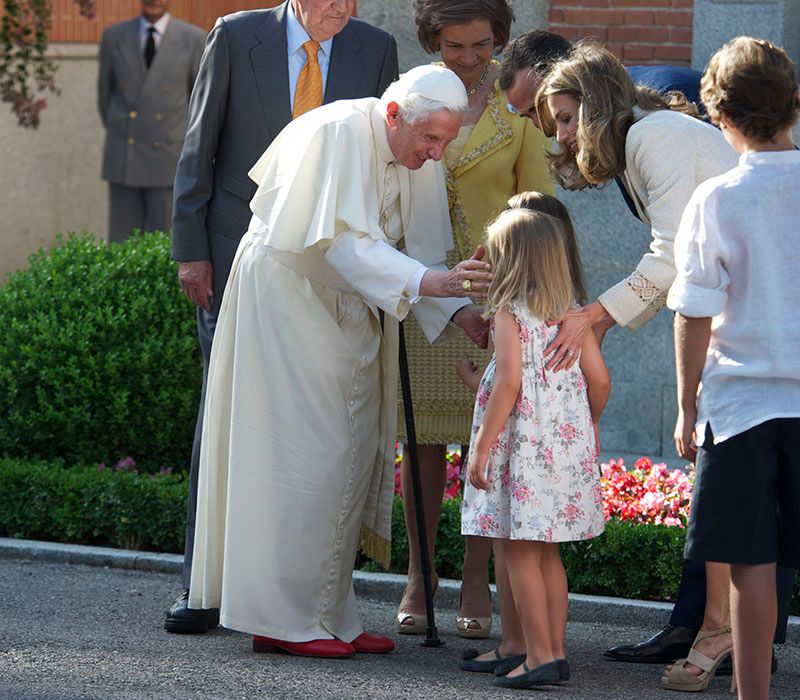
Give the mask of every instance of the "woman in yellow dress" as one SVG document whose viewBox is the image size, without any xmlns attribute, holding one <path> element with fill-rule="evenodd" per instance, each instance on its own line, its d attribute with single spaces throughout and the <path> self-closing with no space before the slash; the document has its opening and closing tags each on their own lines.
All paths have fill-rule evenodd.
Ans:
<svg viewBox="0 0 800 700">
<path fill-rule="evenodd" d="M 482 240 L 486 224 L 505 207 L 510 196 L 532 190 L 553 194 L 554 186 L 548 174 L 545 156 L 546 139 L 528 119 L 522 119 L 508 110 L 506 97 L 499 85 L 500 64 L 493 58 L 507 43 L 514 14 L 507 0 L 414 0 L 415 21 L 420 44 L 429 53 L 440 52 L 443 63 L 457 74 L 467 88 L 469 105 L 459 135 L 446 149 L 444 159 L 450 215 L 455 245 L 448 265 L 470 257 Z M 460 341 L 444 346 L 430 346 L 413 320 L 405 322 L 416 430 L 418 441 L 428 544 L 432 559 L 446 477 L 445 446 L 452 443 L 465 444 L 469 441 L 474 397 L 458 378 L 454 366 L 466 353 L 480 368 L 486 364 L 484 354 Z M 491 599 L 488 586 L 489 541 L 467 537 L 462 582 L 462 598 L 456 622 L 459 634 L 466 637 L 488 637 L 491 627 Z M 405 457 L 400 471 L 410 549 L 408 583 L 397 613 L 396 628 L 399 633 L 420 634 L 425 632 L 425 606 L 413 499 L 408 465 Z M 405 438 L 401 413 L 400 440 Z"/>
</svg>

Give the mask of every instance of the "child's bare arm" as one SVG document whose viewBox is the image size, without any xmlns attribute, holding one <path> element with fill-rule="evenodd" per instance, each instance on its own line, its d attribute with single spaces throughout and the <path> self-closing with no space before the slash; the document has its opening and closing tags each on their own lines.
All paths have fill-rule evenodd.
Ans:
<svg viewBox="0 0 800 700">
<path fill-rule="evenodd" d="M 674 330 L 676 365 L 678 412 L 674 435 L 677 451 L 685 459 L 693 461 L 696 456 L 696 445 L 695 426 L 697 415 L 697 393 L 706 359 L 711 333 L 711 317 L 700 318 L 688 317 L 679 313 L 675 315 Z"/>
<path fill-rule="evenodd" d="M 511 312 L 506 309 L 500 309 L 495 316 L 495 356 L 496 360 L 495 381 L 482 422 L 471 450 L 467 478 L 475 488 L 486 490 L 489 485 L 486 470 L 489 452 L 510 415 L 517 400 L 522 380 L 522 356 L 519 335 L 519 324 Z"/>
<path fill-rule="evenodd" d="M 587 382 L 587 393 L 592 421 L 596 425 L 607 403 L 611 388 L 611 382 L 609 373 L 602 356 L 596 336 L 592 333 L 588 333 L 585 337 L 581 348 L 580 365 Z"/>
</svg>

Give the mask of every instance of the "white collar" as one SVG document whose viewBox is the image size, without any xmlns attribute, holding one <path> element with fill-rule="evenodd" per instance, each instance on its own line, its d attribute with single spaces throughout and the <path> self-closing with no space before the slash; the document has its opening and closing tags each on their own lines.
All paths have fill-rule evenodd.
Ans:
<svg viewBox="0 0 800 700">
<path fill-rule="evenodd" d="M 749 152 L 740 154 L 739 161 L 739 166 L 773 165 L 788 164 L 792 164 L 800 162 L 800 150 L 792 149 L 793 150 L 770 151 L 763 151 Z"/>
<path fill-rule="evenodd" d="M 310 40 L 310 37 L 300 22 L 295 14 L 291 0 L 289 0 L 286 15 L 286 26 L 288 55 L 290 56 L 300 49 L 305 42 Z M 327 40 L 319 43 L 327 58 L 330 59 L 332 47 L 333 36 Z"/>
<path fill-rule="evenodd" d="M 170 20 L 170 13 L 166 13 L 154 23 L 151 24 L 143 15 L 139 14 L 139 24 L 140 32 L 145 33 L 150 26 L 152 26 L 156 29 L 156 33 L 160 36 L 163 36 L 166 30 Z"/>
</svg>

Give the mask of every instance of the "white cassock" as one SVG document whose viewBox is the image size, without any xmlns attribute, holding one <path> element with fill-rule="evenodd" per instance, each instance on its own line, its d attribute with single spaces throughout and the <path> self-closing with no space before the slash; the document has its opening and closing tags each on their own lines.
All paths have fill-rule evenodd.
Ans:
<svg viewBox="0 0 800 700">
<path fill-rule="evenodd" d="M 406 289 L 421 267 L 442 264 L 452 244 L 444 180 L 439 164 L 429 162 L 416 172 L 394 164 L 377 98 L 337 102 L 308 113 L 285 128 L 249 174 L 260 186 L 251 204 L 254 216 L 237 252 L 221 306 L 210 362 L 200 461 L 196 531 L 189 604 L 193 608 L 221 607 L 221 625 L 245 632 L 296 642 L 335 637 L 350 642 L 362 632 L 352 588 L 352 568 L 357 547 L 387 565 L 390 556 L 397 376 L 397 323 L 412 309 L 432 343 L 455 329 L 447 322 L 466 300 L 415 298 Z M 400 241 L 408 256 L 394 248 Z"/>
</svg>

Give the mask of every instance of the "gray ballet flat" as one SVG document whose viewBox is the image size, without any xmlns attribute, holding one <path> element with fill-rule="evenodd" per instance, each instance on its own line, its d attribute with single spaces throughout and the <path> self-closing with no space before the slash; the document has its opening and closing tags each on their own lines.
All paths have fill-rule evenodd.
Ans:
<svg viewBox="0 0 800 700">
<path fill-rule="evenodd" d="M 509 657 L 501 657 L 498 647 L 494 650 L 495 658 L 487 660 L 476 660 L 476 658 L 481 652 L 473 648 L 468 648 L 463 651 L 459 666 L 462 670 L 481 673 L 497 673 L 496 669 L 501 664 L 509 665 L 505 672 L 517 667 L 526 658 L 525 654 L 516 655 Z"/>
<path fill-rule="evenodd" d="M 556 661 L 551 661 L 531 669 L 523 662 L 524 673 L 513 676 L 503 676 L 495 677 L 493 684 L 497 686 L 510 688 L 523 689 L 545 685 L 555 685 L 560 683 L 562 679 L 559 663 Z"/>
</svg>

